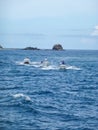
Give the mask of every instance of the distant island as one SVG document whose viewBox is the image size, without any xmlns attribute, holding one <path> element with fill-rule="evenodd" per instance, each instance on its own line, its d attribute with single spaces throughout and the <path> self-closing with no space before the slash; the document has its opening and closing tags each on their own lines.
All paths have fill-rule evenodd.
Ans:
<svg viewBox="0 0 98 130">
<path fill-rule="evenodd" d="M 52 50 L 64 50 L 61 44 L 55 44 L 52 48 Z M 42 50 L 36 47 L 27 47 L 22 50 Z M 50 50 L 48 49 L 43 49 L 46 50 Z"/>
<path fill-rule="evenodd" d="M 3 48 L 0 44 L 0 49 L 4 49 Z"/>
<path fill-rule="evenodd" d="M 27 47 L 22 50 L 41 50 L 39 48 L 35 47 Z"/>
<path fill-rule="evenodd" d="M 61 44 L 55 44 L 52 49 L 53 50 L 64 50 Z"/>
<path fill-rule="evenodd" d="M 3 48 L 0 44 L 0 50 L 4 49 L 5 50 L 15 50 L 13 49 L 17 50 L 17 49 L 21 50 L 19 49 L 24 50 L 55 50 L 59 51 L 60 50 L 64 50 L 61 44 L 54 44 L 52 48 L 50 49 L 40 49 L 36 47 L 31 47 L 19 48 Z"/>
</svg>

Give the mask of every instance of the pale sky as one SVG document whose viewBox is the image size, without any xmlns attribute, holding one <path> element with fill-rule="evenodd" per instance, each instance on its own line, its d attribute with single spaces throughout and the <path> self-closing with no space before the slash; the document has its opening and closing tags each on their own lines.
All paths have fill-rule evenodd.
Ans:
<svg viewBox="0 0 98 130">
<path fill-rule="evenodd" d="M 54 44 L 59 43 L 66 49 L 98 49 L 98 0 L 0 0 L 0 44 L 5 47 L 8 48 L 23 48 L 29 46 L 41 48 L 52 48 Z"/>
</svg>

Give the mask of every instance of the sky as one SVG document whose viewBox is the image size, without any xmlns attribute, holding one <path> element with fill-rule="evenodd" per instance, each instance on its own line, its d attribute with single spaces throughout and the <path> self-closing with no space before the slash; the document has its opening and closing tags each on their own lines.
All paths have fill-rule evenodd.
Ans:
<svg viewBox="0 0 98 130">
<path fill-rule="evenodd" d="M 6 48 L 24 48 L 29 46 L 36 47 L 43 49 L 50 49 L 52 48 L 54 44 L 58 44 L 58 43 L 62 45 L 64 49 L 89 49 L 98 50 L 98 0 L 0 0 L 0 45 L 1 45 Z"/>
</svg>

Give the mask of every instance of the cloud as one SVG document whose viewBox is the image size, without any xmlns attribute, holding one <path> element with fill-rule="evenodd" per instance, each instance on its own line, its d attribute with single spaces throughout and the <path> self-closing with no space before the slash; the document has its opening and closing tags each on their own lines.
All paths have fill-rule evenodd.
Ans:
<svg viewBox="0 0 98 130">
<path fill-rule="evenodd" d="M 89 44 L 93 44 L 97 42 L 98 41 L 94 38 L 90 37 L 86 38 L 82 38 L 80 42 L 83 43 Z"/>
<path fill-rule="evenodd" d="M 95 28 L 91 34 L 91 36 L 98 36 L 98 25 L 96 26 L 95 27 Z"/>
<path fill-rule="evenodd" d="M 82 38 L 81 41 L 82 43 L 86 43 L 93 44 L 98 43 L 98 25 L 96 25 L 90 35 L 87 37 Z"/>
</svg>

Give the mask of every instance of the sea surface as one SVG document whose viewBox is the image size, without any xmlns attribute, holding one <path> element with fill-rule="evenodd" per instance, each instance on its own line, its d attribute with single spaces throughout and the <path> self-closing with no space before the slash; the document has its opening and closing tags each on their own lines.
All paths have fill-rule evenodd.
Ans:
<svg viewBox="0 0 98 130">
<path fill-rule="evenodd" d="M 36 51 L 28 50 L 1 50 L 0 53 L 0 130 L 98 130 L 98 51 L 76 50 L 55 51 L 49 50 L 34 50 Z M 37 63 L 39 63 L 46 58 L 51 63 L 49 67 L 43 68 L 44 67 L 39 67 Z M 59 64 L 61 60 L 64 60 L 68 68 L 65 70 L 59 70 Z M 26 57 L 29 57 L 33 65 L 24 65 L 22 60 Z"/>
</svg>

